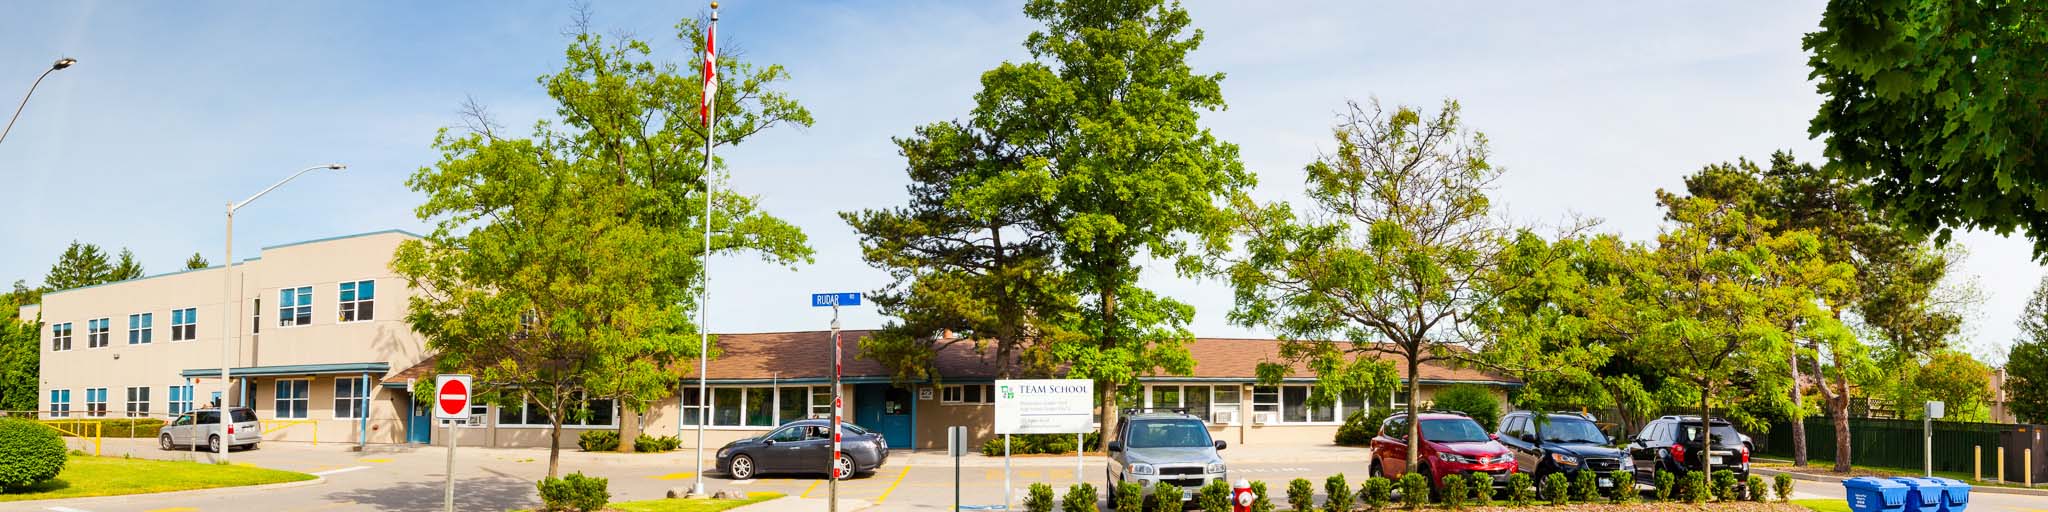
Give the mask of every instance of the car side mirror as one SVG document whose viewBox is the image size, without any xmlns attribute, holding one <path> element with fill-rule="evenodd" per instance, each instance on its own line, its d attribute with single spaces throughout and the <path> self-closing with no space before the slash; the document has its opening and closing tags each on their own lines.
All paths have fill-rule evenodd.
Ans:
<svg viewBox="0 0 2048 512">
<path fill-rule="evenodd" d="M 1533 434 L 1523 434 L 1520 438 L 1523 442 L 1530 443 L 1537 443 L 1537 437 Z"/>
<path fill-rule="evenodd" d="M 1489 438 L 1495 441 L 1499 441 L 1501 436 L 1497 433 L 1490 433 Z"/>
<path fill-rule="evenodd" d="M 1607 436 L 1608 442 L 1611 445 L 1620 444 L 1620 440 L 1617 436 L 1613 436 L 1609 435 L 1611 436 Z"/>
<path fill-rule="evenodd" d="M 1223 440 L 1214 440 L 1214 446 L 1216 450 L 1223 450 L 1227 448 L 1227 443 Z"/>
<path fill-rule="evenodd" d="M 1120 441 L 1111 441 L 1107 446 L 1107 451 L 1113 453 L 1117 452 L 1121 452 L 1123 448 Z"/>
<path fill-rule="evenodd" d="M 774 440 L 770 439 L 768 440 L 764 440 L 763 445 L 764 446 L 772 446 L 777 442 Z"/>
</svg>

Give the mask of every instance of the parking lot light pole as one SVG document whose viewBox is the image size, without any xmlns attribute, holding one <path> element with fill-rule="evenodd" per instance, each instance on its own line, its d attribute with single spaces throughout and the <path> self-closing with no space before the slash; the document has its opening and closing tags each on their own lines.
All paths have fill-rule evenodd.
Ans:
<svg viewBox="0 0 2048 512">
<path fill-rule="evenodd" d="M 4 129 L 0 129 L 0 142 L 4 140 L 21 113 L 25 108 L 26 104 L 42 80 L 52 72 L 68 68 L 76 63 L 76 59 L 65 57 L 57 60 L 34 81 L 28 91 L 24 96 L 10 120 Z"/>
<path fill-rule="evenodd" d="M 233 220 L 237 210 L 283 185 L 315 170 L 326 169 L 340 171 L 346 168 L 344 164 L 332 163 L 305 168 L 242 201 L 228 203 L 226 209 L 226 228 L 223 270 L 224 282 L 221 332 L 221 399 L 217 409 L 219 420 L 219 430 L 217 435 L 221 437 L 217 454 L 221 462 L 226 462 L 233 439 L 230 435 L 231 429 L 230 387 L 233 381 L 230 374 L 233 361 L 234 348 L 230 341 L 234 333 L 239 300 L 234 293 L 232 246 Z M 244 392 L 243 400 L 248 399 Z"/>
</svg>

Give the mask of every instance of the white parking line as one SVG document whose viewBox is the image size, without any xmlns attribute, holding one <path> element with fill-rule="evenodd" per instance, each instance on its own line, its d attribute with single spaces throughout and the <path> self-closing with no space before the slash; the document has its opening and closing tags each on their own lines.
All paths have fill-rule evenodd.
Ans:
<svg viewBox="0 0 2048 512">
<path fill-rule="evenodd" d="M 58 512 L 90 512 L 85 510 L 68 507 L 58 506 L 46 507 L 47 510 Z"/>
<path fill-rule="evenodd" d="M 355 466 L 344 468 L 310 473 L 313 475 L 320 476 L 324 476 L 350 472 L 359 470 L 370 469 L 370 466 Z"/>
</svg>

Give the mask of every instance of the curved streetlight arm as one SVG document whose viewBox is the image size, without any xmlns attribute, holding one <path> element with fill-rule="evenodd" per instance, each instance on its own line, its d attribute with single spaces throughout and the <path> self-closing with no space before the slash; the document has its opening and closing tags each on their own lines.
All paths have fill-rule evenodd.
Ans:
<svg viewBox="0 0 2048 512">
<path fill-rule="evenodd" d="M 242 201 L 229 205 L 228 210 L 231 213 L 283 185 L 298 178 L 309 172 L 323 169 L 342 170 L 347 167 L 342 164 L 325 164 L 306 168 L 297 172 L 289 177 L 270 186 Z"/>
<path fill-rule="evenodd" d="M 18 106 L 16 111 L 13 115 L 4 129 L 0 129 L 0 142 L 3 142 L 9 132 L 24 109 L 26 104 L 42 80 L 51 73 L 62 68 L 53 66 L 45 71 L 33 82 L 31 87 Z"/>
</svg>

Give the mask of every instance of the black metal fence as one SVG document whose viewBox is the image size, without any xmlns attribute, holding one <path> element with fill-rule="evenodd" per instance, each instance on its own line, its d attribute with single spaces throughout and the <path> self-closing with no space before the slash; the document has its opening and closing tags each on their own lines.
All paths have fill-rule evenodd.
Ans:
<svg viewBox="0 0 2048 512">
<path fill-rule="evenodd" d="M 1907 468 L 1920 468 L 1923 464 L 1925 442 L 1922 421 L 1858 418 L 1851 418 L 1848 423 L 1850 433 L 1852 461 L 1855 465 Z M 1972 472 L 1976 447 L 1982 447 L 1987 472 L 2000 442 L 1999 433 L 2018 429 L 2020 425 L 1937 421 L 1932 423 L 1933 470 L 1940 471 Z M 1812 417 L 1805 421 L 1809 460 L 1819 463 L 1834 461 L 1836 450 L 1834 427 L 1828 417 Z M 1789 422 L 1776 422 L 1766 435 L 1752 435 L 1758 453 L 1789 459 L 1793 454 L 1792 428 Z"/>
</svg>

